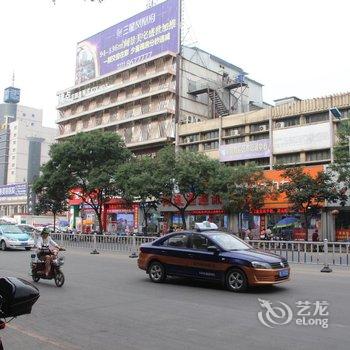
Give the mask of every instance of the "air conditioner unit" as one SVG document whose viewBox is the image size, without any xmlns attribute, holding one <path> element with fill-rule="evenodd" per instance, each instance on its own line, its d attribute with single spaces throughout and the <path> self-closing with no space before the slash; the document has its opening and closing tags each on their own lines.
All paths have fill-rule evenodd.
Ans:
<svg viewBox="0 0 350 350">
<path fill-rule="evenodd" d="M 285 123 L 283 122 L 279 122 L 275 123 L 275 128 L 277 129 L 284 128 L 285 127 Z"/>
<path fill-rule="evenodd" d="M 268 130 L 268 126 L 266 125 L 262 125 L 260 126 L 259 127 L 259 131 L 267 131 Z"/>
<path fill-rule="evenodd" d="M 238 129 L 234 129 L 232 130 L 231 131 L 231 135 L 234 136 L 238 136 L 240 133 Z"/>
</svg>

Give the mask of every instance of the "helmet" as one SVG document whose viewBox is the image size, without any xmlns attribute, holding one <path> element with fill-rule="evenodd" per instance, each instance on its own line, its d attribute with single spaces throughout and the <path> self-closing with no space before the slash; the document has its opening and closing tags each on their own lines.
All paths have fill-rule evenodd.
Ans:
<svg viewBox="0 0 350 350">
<path fill-rule="evenodd" d="M 43 230 L 41 232 L 41 236 L 45 235 L 45 234 L 49 235 L 50 233 L 49 229 L 47 228 L 43 228 Z"/>
</svg>

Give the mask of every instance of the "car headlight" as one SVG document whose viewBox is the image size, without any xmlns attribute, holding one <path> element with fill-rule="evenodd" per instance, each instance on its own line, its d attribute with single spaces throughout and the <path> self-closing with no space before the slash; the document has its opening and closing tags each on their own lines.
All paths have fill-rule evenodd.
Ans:
<svg viewBox="0 0 350 350">
<path fill-rule="evenodd" d="M 270 264 L 265 262 L 260 262 L 255 261 L 251 262 L 251 264 L 254 268 L 265 269 L 270 269 L 272 268 Z"/>
</svg>

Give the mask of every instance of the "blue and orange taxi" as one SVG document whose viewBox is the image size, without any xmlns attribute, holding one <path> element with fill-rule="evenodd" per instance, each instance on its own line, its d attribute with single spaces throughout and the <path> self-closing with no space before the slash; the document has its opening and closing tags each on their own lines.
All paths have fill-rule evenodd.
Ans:
<svg viewBox="0 0 350 350">
<path fill-rule="evenodd" d="M 139 268 L 146 271 L 153 282 L 163 282 L 167 276 L 180 276 L 198 279 L 214 280 L 223 282 L 230 291 L 238 292 L 243 291 L 249 286 L 268 285 L 280 283 L 288 281 L 290 277 L 290 268 L 286 259 L 277 255 L 257 250 L 234 235 L 219 231 L 216 225 L 208 222 L 195 224 L 196 230 L 171 233 L 156 240 L 151 243 L 143 244 L 140 248 L 138 263 Z"/>
</svg>

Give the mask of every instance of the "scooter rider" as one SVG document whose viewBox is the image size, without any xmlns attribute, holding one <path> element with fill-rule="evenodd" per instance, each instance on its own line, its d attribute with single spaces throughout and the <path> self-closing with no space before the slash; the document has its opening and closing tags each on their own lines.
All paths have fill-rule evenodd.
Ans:
<svg viewBox="0 0 350 350">
<path fill-rule="evenodd" d="M 54 259 L 57 255 L 60 248 L 60 246 L 50 237 L 50 233 L 48 229 L 44 228 L 41 233 L 41 237 L 38 238 L 37 245 L 38 250 L 37 254 L 38 258 L 45 261 L 45 271 L 41 272 L 48 276 L 51 268 L 51 264 Z"/>
</svg>

